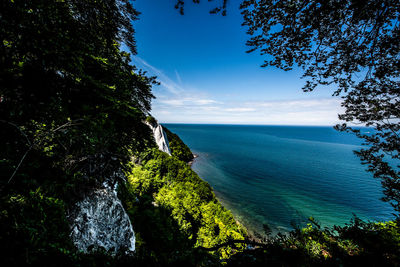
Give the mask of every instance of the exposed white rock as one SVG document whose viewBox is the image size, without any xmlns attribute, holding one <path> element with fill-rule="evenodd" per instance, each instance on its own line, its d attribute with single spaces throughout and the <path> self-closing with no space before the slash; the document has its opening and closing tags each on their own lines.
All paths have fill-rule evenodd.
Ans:
<svg viewBox="0 0 400 267">
<path fill-rule="evenodd" d="M 108 251 L 114 253 L 123 249 L 128 252 L 133 252 L 135 249 L 135 235 L 129 218 L 117 196 L 116 191 L 110 187 L 96 190 L 89 195 L 84 199 L 76 204 L 76 209 L 73 215 L 71 237 L 76 247 L 84 252 L 88 252 L 92 246 L 94 249 L 102 247 Z"/>
<path fill-rule="evenodd" d="M 104 182 L 103 188 L 95 190 L 81 201 L 75 204 L 75 208 L 70 216 L 71 226 L 71 238 L 77 248 L 85 252 L 89 252 L 91 248 L 97 249 L 101 247 L 112 253 L 122 250 L 135 252 L 135 235 L 129 218 L 117 196 L 116 189 L 116 185 L 112 186 L 108 182 Z M 155 140 L 160 150 L 171 155 L 167 136 L 161 125 L 157 123 L 151 124 L 147 122 L 145 123 L 152 129 Z"/>
<path fill-rule="evenodd" d="M 157 124 L 152 125 L 152 124 L 146 122 L 147 125 L 152 129 L 153 133 L 156 143 L 158 146 L 159 150 L 171 155 L 171 151 L 169 145 L 168 139 L 166 134 L 163 129 L 161 125 L 157 123 Z"/>
</svg>

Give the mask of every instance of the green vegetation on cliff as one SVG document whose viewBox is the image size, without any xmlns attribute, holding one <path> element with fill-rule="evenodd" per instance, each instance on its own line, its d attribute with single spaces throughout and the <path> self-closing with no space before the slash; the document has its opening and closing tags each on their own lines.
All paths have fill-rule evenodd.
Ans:
<svg viewBox="0 0 400 267">
<path fill-rule="evenodd" d="M 246 235 L 245 231 L 235 220 L 230 211 L 226 210 L 217 200 L 209 184 L 202 180 L 198 176 L 186 163 L 157 150 L 154 149 L 143 154 L 143 160 L 141 165 L 132 165 L 131 171 L 127 173 L 128 180 L 124 198 L 127 210 L 131 217 L 135 232 L 140 235 L 142 241 L 138 243 L 138 250 L 144 249 L 148 251 L 154 251 L 158 259 L 167 262 L 174 260 L 170 255 L 182 256 L 189 250 L 202 251 L 203 248 L 211 248 L 233 240 L 244 240 Z M 237 246 L 225 246 L 212 253 L 219 258 L 227 258 L 235 252 L 244 248 L 242 243 Z M 153 212 L 142 212 L 146 209 Z"/>
<path fill-rule="evenodd" d="M 224 263 L 235 265 L 263 264 L 280 265 L 353 265 L 365 264 L 398 265 L 400 252 L 399 224 L 395 222 L 379 224 L 356 221 L 347 227 L 322 230 L 315 226 L 295 231 L 288 236 L 261 243 L 246 240 L 245 231 L 236 222 L 231 213 L 221 206 L 208 184 L 200 179 L 185 162 L 191 159 L 191 152 L 176 135 L 169 133 L 173 157 L 153 149 L 154 145 L 149 127 L 143 122 L 150 111 L 154 79 L 146 76 L 130 63 L 130 55 L 119 48 L 123 42 L 135 53 L 134 33 L 131 23 L 138 15 L 128 0 L 90 1 L 73 0 L 57 1 L 45 1 L 5 0 L 0 7 L 0 64 L 0 237 L 1 251 L 0 266 L 181 266 L 218 266 Z M 114 257 L 102 249 L 86 254 L 79 252 L 71 242 L 68 215 L 70 206 L 87 192 L 100 185 L 107 178 L 120 182 L 120 195 L 131 218 L 136 235 L 137 250 L 133 256 L 122 252 Z M 114 174 L 122 171 L 128 176 L 125 183 Z M 254 245 L 256 249 L 242 250 L 247 244 Z M 132 154 L 140 163 L 132 163 Z"/>
<path fill-rule="evenodd" d="M 181 140 L 179 136 L 173 133 L 164 126 L 163 125 L 163 130 L 166 132 L 170 147 L 172 156 L 176 157 L 182 161 L 187 162 L 189 162 L 194 159 L 194 157 L 191 151 L 187 145 Z"/>
</svg>

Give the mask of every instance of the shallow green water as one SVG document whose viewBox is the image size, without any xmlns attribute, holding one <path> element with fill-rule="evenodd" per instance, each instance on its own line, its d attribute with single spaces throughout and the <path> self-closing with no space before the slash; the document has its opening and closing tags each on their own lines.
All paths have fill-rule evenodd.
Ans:
<svg viewBox="0 0 400 267">
<path fill-rule="evenodd" d="M 307 218 L 312 216 L 323 225 L 343 224 L 349 221 L 354 213 L 361 218 L 380 221 L 392 219 L 393 208 L 380 200 L 382 196 L 380 182 L 365 171 L 359 160 L 352 151 L 360 148 L 360 141 L 352 135 L 337 132 L 330 127 L 272 126 L 195 125 L 183 124 L 164 124 L 167 128 L 178 134 L 194 153 L 199 155 L 192 167 L 203 179 L 210 183 L 221 202 L 235 214 L 236 218 L 251 230 L 261 232 L 262 224 L 267 223 L 275 232 L 280 231 L 286 232 L 292 228 L 292 223 L 303 226 L 308 222 Z"/>
</svg>

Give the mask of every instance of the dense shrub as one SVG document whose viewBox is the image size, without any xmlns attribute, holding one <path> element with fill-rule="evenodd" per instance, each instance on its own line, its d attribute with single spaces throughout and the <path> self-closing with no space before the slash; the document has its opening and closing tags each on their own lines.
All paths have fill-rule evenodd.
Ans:
<svg viewBox="0 0 400 267">
<path fill-rule="evenodd" d="M 210 248 L 234 239 L 245 239 L 246 231 L 235 220 L 231 212 L 225 209 L 217 200 L 209 184 L 199 178 L 186 163 L 155 149 L 145 155 L 143 165 L 133 165 L 131 171 L 127 173 L 128 179 L 126 190 L 123 198 L 135 229 L 143 239 L 143 243 L 152 244 L 152 249 L 158 249 L 161 258 L 167 259 L 172 252 L 176 253 L 183 250 L 201 251 L 202 248 Z M 211 253 L 222 258 L 227 258 L 238 249 L 231 246 L 225 246 Z M 211 256 L 207 255 L 206 260 Z M 148 218 L 143 221 L 143 217 Z M 239 250 L 244 248 L 239 246 Z"/>
<path fill-rule="evenodd" d="M 189 162 L 193 160 L 195 158 L 194 157 L 191 151 L 187 145 L 181 140 L 179 136 L 173 133 L 165 127 L 163 126 L 164 131 L 166 132 L 170 147 L 172 156 L 176 157 L 180 160 L 185 162 Z"/>
<path fill-rule="evenodd" d="M 400 262 L 400 231 L 399 222 L 391 221 L 383 223 L 369 222 L 364 222 L 356 217 L 347 225 L 342 227 L 336 226 L 323 229 L 311 218 L 310 222 L 306 228 L 300 229 L 296 229 L 286 235 L 277 236 L 268 240 L 254 249 L 245 251 L 234 255 L 228 262 L 228 266 L 258 266 L 262 264 L 266 264 L 274 266 L 389 266 L 399 266 Z"/>
</svg>

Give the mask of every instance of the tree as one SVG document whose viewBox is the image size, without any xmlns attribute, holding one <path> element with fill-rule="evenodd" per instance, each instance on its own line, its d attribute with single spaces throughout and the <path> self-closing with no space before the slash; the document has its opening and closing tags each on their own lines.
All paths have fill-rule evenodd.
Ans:
<svg viewBox="0 0 400 267">
<path fill-rule="evenodd" d="M 384 189 L 384 201 L 389 201 L 396 211 L 400 212 L 400 70 L 400 2 L 395 0 L 329 0 L 325 1 L 277 0 L 244 0 L 241 5 L 244 21 L 243 25 L 248 28 L 247 32 L 251 37 L 246 44 L 251 48 L 248 52 L 258 51 L 267 58 L 262 67 L 273 66 L 287 71 L 296 66 L 303 68 L 303 78 L 307 78 L 303 91 L 310 92 L 320 86 L 336 87 L 333 95 L 342 97 L 345 112 L 338 117 L 346 123 L 334 126 L 337 130 L 351 132 L 363 140 L 365 148 L 355 152 L 376 178 L 380 178 Z M 221 5 L 210 12 L 215 13 L 221 11 L 225 16 L 227 0 L 218 0 Z M 178 0 L 175 7 L 183 14 L 184 0 Z M 362 130 L 354 125 L 365 126 L 375 128 L 371 133 Z M 200 0 L 193 0 L 195 4 Z"/>
<path fill-rule="evenodd" d="M 351 132 L 363 140 L 365 148 L 355 152 L 376 178 L 381 178 L 385 196 L 383 200 L 388 202 L 400 213 L 400 51 L 400 2 L 396 0 L 329 0 L 325 1 L 277 0 L 244 0 L 241 5 L 244 22 L 250 36 L 247 45 L 251 48 L 248 52 L 258 51 L 267 57 L 261 67 L 272 66 L 285 70 L 290 70 L 295 66 L 303 68 L 303 78 L 307 78 L 303 91 L 310 92 L 320 86 L 337 87 L 332 95 L 341 96 L 345 112 L 338 117 L 346 123 L 335 126 L 338 130 Z M 368 132 L 353 125 L 372 127 L 374 131 Z"/>
<path fill-rule="evenodd" d="M 87 178 L 98 180 L 113 176 L 130 158 L 130 152 L 142 148 L 151 141 L 150 131 L 143 121 L 150 109 L 152 94 L 150 89 L 155 80 L 130 65 L 130 55 L 120 49 L 121 42 L 126 44 L 132 54 L 136 52 L 132 23 L 138 15 L 128 0 L 92 1 L 71 0 L 51 2 L 41 0 L 35 1 L 15 0 L 2 2 L 0 10 L 0 34 L 1 38 L 0 49 L 0 137 L 2 141 L 0 145 L 0 161 L 1 185 L 20 182 L 24 179 L 29 183 L 37 179 L 41 180 L 54 177 L 73 176 L 80 173 Z"/>
<path fill-rule="evenodd" d="M 226 11 L 228 0 L 227 0 L 219 0 L 215 2 L 219 2 L 220 1 L 221 5 L 216 7 L 209 12 L 212 14 L 220 13 L 224 16 L 226 15 Z M 179 10 L 180 14 L 183 15 L 184 13 L 185 0 L 175 0 L 176 4 L 175 5 L 175 9 Z M 200 3 L 200 0 L 192 0 L 193 3 L 198 4 Z M 213 2 L 215 0 L 208 0 L 209 2 Z"/>
</svg>

